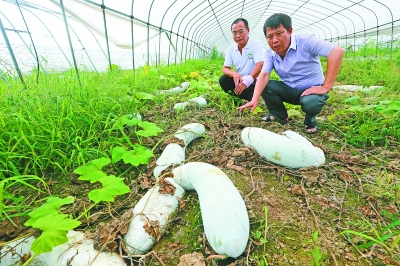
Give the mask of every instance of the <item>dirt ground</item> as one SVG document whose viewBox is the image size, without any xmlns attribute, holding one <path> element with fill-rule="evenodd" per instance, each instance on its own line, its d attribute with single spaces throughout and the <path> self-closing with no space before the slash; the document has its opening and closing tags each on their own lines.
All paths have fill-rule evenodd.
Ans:
<svg viewBox="0 0 400 266">
<path fill-rule="evenodd" d="M 184 199 L 185 205 L 170 223 L 166 233 L 148 254 L 125 260 L 128 265 L 319 265 L 400 265 L 393 254 L 400 251 L 397 246 L 391 254 L 379 244 L 365 249 L 360 249 L 356 246 L 368 242 L 363 237 L 339 234 L 344 230 L 349 229 L 360 232 L 368 232 L 372 229 L 391 222 L 381 214 L 383 209 L 392 214 L 398 214 L 400 206 L 399 193 L 394 198 L 384 195 L 387 176 L 392 176 L 391 184 L 399 187 L 400 155 L 398 148 L 390 145 L 386 148 L 372 147 L 361 149 L 347 145 L 341 136 L 324 128 L 327 111 L 318 116 L 319 132 L 310 136 L 305 134 L 301 116 L 291 118 L 287 124 L 260 122 L 259 117 L 237 112 L 228 115 L 212 107 L 202 109 L 192 109 L 180 116 L 180 121 L 176 120 L 174 111 L 168 112 L 156 108 L 142 115 L 144 120 L 168 126 L 163 128 L 165 135 L 172 134 L 188 123 L 200 123 L 206 125 L 206 136 L 193 141 L 186 150 L 186 160 L 192 162 L 206 162 L 217 166 L 227 174 L 238 189 L 246 204 L 250 220 L 251 230 L 249 241 L 244 253 L 239 258 L 217 259 L 206 259 L 216 254 L 208 244 L 202 227 L 198 197 L 194 191 L 189 191 Z M 249 126 L 258 127 L 278 133 L 288 130 L 299 132 L 324 151 L 326 158 L 325 164 L 318 168 L 292 169 L 276 165 L 265 160 L 251 148 L 244 146 L 240 138 L 241 129 Z M 143 176 L 137 177 L 139 173 L 152 173 L 154 164 L 132 171 L 128 179 L 131 193 L 119 198 L 110 206 L 100 205 L 92 211 L 90 219 L 80 229 L 93 233 L 97 230 L 97 235 L 108 226 L 108 231 L 117 220 L 122 221 L 124 213 L 129 212 L 150 187 L 154 185 L 154 181 Z M 66 208 L 62 211 L 75 215 L 89 205 L 88 200 L 82 197 L 94 187 L 86 182 L 78 181 L 72 173 L 67 187 L 55 179 L 49 180 L 50 190 L 54 194 L 75 196 L 76 200 L 73 207 Z M 22 220 L 14 218 L 15 227 L 6 220 L 0 223 L 0 236 L 2 240 L 8 240 L 27 232 Z M 115 243 L 107 247 L 123 255 L 119 238 L 115 236 Z M 146 140 L 145 146 L 152 147 L 159 141 L 159 137 Z M 157 159 L 162 151 L 161 147 L 155 150 Z M 108 169 L 113 174 L 114 169 Z"/>
</svg>

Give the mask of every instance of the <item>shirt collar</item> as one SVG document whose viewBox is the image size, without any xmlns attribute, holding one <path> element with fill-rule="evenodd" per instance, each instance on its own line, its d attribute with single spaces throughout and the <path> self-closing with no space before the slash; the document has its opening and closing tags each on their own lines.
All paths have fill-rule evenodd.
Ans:
<svg viewBox="0 0 400 266">
<path fill-rule="evenodd" d="M 250 38 L 252 37 L 248 36 L 248 40 L 245 47 L 243 47 L 243 49 L 247 49 L 250 41 Z M 239 50 L 238 45 L 236 45 L 235 48 L 236 51 Z"/>
<path fill-rule="evenodd" d="M 294 34 L 291 35 L 291 40 L 290 45 L 288 51 L 291 49 L 296 50 L 297 50 L 296 35 Z M 272 50 L 271 48 L 272 53 L 271 51 L 272 56 L 274 56 L 274 58 L 277 54 L 276 52 L 272 51 Z"/>
</svg>

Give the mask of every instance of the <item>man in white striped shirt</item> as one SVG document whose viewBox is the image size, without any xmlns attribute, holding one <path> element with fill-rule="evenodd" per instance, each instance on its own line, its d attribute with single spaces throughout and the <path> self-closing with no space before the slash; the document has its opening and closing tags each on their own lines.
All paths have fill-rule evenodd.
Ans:
<svg viewBox="0 0 400 266">
<path fill-rule="evenodd" d="M 260 41 L 249 36 L 250 30 L 247 19 L 239 18 L 232 23 L 231 28 L 232 33 L 235 43 L 229 47 L 225 54 L 225 59 L 223 69 L 223 75 L 220 77 L 219 82 L 222 88 L 225 92 L 234 96 L 237 103 L 241 104 L 235 96 L 248 101 L 252 99 L 257 78 L 262 68 L 264 56 L 263 57 L 264 50 L 261 42 Z M 231 69 L 233 65 L 235 70 Z"/>
</svg>

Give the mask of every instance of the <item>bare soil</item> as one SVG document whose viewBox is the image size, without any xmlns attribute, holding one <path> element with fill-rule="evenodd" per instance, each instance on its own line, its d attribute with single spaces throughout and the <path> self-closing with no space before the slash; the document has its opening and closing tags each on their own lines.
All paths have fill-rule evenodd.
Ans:
<svg viewBox="0 0 400 266">
<path fill-rule="evenodd" d="M 390 220 L 382 214 L 382 210 L 398 216 L 400 205 L 399 193 L 400 153 L 396 146 L 358 148 L 348 145 L 341 134 L 326 129 L 326 116 L 333 111 L 326 108 L 318 118 L 319 132 L 310 136 L 305 133 L 301 115 L 291 117 L 288 124 L 260 122 L 259 116 L 233 111 L 227 114 L 215 108 L 190 109 L 177 120 L 173 109 L 169 112 L 155 107 L 143 115 L 144 120 L 162 125 L 164 136 L 174 133 L 185 124 L 196 122 L 206 125 L 206 135 L 192 142 L 186 151 L 186 161 L 207 162 L 220 168 L 229 176 L 242 195 L 248 209 L 251 226 L 251 232 L 246 250 L 239 258 L 217 259 L 206 259 L 216 254 L 208 244 L 202 226 L 198 199 L 195 192 L 189 192 L 185 199 L 185 206 L 171 222 L 167 232 L 148 254 L 125 260 L 128 265 L 304 265 L 399 265 L 399 248 L 395 247 L 392 253 L 379 244 L 362 250 L 356 246 L 368 242 L 363 237 L 339 234 L 347 229 L 367 233 L 380 226 L 390 224 Z M 266 161 L 251 148 L 243 146 L 240 136 L 241 130 L 247 126 L 259 127 L 278 133 L 288 130 L 299 132 L 325 152 L 326 163 L 320 168 L 290 169 Z M 93 238 L 95 230 L 99 236 L 105 230 L 114 231 L 114 242 L 106 247 L 124 256 L 124 251 L 121 247 L 119 235 L 124 232 L 121 225 L 126 217 L 122 214 L 127 213 L 155 182 L 149 177 L 155 165 L 153 161 L 150 165 L 135 169 L 128 174 L 126 181 L 132 193 L 118 198 L 112 205 L 100 205 L 92 211 L 89 219 L 85 221 L 79 229 L 84 230 Z M 47 181 L 52 194 L 62 196 L 72 195 L 76 198 L 74 205 L 62 210 L 75 216 L 90 204 L 86 196 L 94 185 L 77 180 L 73 173 L 63 181 L 52 178 Z M 7 220 L 0 222 L 0 237 L 4 242 L 28 232 L 24 226 L 22 218 L 13 218 L 14 225 Z M 145 146 L 153 147 L 162 136 L 146 140 Z M 163 151 L 161 147 L 155 150 L 157 159 Z M 116 169 L 110 168 L 108 173 L 116 173 Z M 30 195 L 37 199 L 44 195 Z M 128 166 L 118 165 L 122 170 Z"/>
</svg>

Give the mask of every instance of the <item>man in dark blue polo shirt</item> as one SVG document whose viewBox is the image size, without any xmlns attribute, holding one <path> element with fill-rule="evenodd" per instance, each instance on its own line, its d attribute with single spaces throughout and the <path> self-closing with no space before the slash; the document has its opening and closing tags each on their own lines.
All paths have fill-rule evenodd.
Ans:
<svg viewBox="0 0 400 266">
<path fill-rule="evenodd" d="M 256 83 L 252 100 L 248 103 L 237 108 L 241 111 L 247 108 L 251 108 L 251 112 L 257 107 L 259 98 L 262 94 L 270 114 L 262 119 L 267 122 L 276 121 L 287 121 L 288 117 L 287 111 L 283 103 L 286 102 L 291 104 L 300 105 L 305 114 L 304 122 L 306 129 L 306 133 L 312 134 L 318 131 L 316 115 L 320 113 L 328 98 L 328 93 L 335 81 L 339 72 L 344 52 L 342 48 L 330 42 L 321 40 L 311 34 L 292 34 L 292 26 L 291 19 L 287 14 L 277 13 L 267 19 L 263 28 L 269 47 L 265 52 L 263 67 Z M 320 62 L 319 56 L 327 57 L 327 69 L 325 77 Z M 274 69 L 282 81 L 270 80 L 270 72 Z"/>
</svg>

